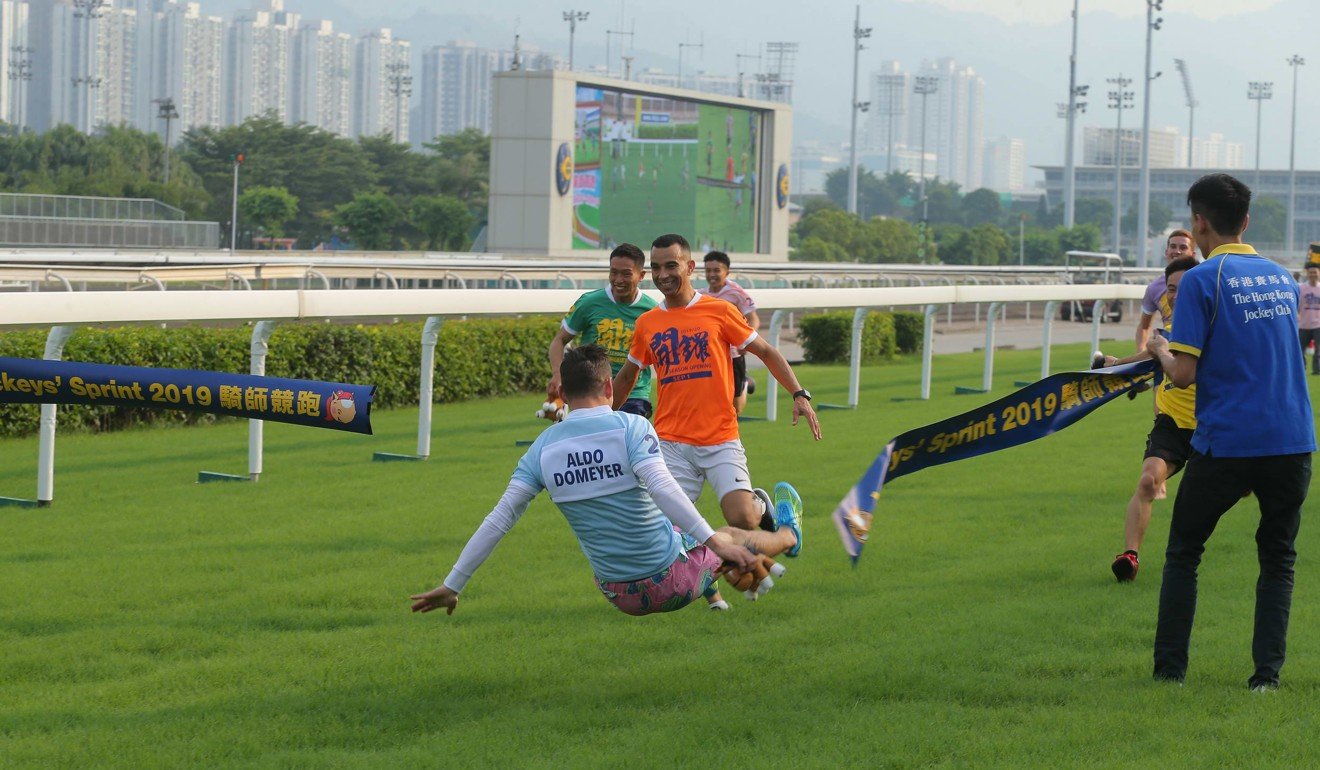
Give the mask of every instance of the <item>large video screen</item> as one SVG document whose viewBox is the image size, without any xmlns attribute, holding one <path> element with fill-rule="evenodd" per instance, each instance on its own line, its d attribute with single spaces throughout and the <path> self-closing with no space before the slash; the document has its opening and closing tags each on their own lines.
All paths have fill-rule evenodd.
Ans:
<svg viewBox="0 0 1320 770">
<path fill-rule="evenodd" d="M 574 249 L 608 249 L 627 241 L 645 247 L 659 235 L 669 232 L 683 233 L 698 251 L 758 252 L 759 202 L 757 198 L 762 114 L 758 111 L 656 96 L 581 86 L 577 87 L 573 189 Z"/>
</svg>

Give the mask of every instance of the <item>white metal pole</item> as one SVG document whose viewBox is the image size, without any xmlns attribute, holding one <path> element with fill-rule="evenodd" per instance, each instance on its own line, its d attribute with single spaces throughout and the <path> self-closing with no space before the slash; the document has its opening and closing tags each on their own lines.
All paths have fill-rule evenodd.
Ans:
<svg viewBox="0 0 1320 770">
<path fill-rule="evenodd" d="M 1064 226 L 1070 228 L 1075 224 L 1075 179 L 1074 146 L 1076 108 L 1076 67 L 1078 40 L 1079 0 L 1074 0 L 1072 14 L 1072 38 L 1069 62 L 1069 90 L 1066 126 L 1065 170 L 1063 183 L 1064 203 Z"/>
<path fill-rule="evenodd" d="M 1049 377 L 1050 369 L 1052 327 L 1052 323 L 1060 304 L 1059 300 L 1051 300 L 1046 302 L 1044 310 L 1043 323 L 1041 378 Z"/>
<path fill-rule="evenodd" d="M 855 10 L 855 19 L 853 33 L 854 64 L 852 86 L 852 97 L 850 107 L 851 125 L 847 207 L 848 213 L 856 215 L 858 211 L 857 190 L 858 183 L 857 152 L 857 129 L 859 62 L 861 46 L 860 5 L 856 5 Z"/>
<path fill-rule="evenodd" d="M 432 316 L 427 318 L 422 331 L 421 340 L 421 354 L 419 388 L 418 456 L 424 459 L 429 457 L 431 438 L 433 389 L 435 350 L 443 320 L 440 316 Z"/>
<path fill-rule="evenodd" d="M 1287 219 L 1286 251 L 1291 259 L 1295 246 L 1295 212 L 1296 198 L 1295 155 L 1298 83 L 1298 70 L 1305 62 L 1301 56 L 1295 55 L 1287 60 L 1294 70 L 1293 85 L 1289 164 L 1289 193 Z"/>
<path fill-rule="evenodd" d="M 275 326 L 275 321 L 263 320 L 257 322 L 254 326 L 251 338 L 250 355 L 250 374 L 264 377 L 269 338 Z M 263 438 L 264 420 L 249 419 L 249 477 L 252 482 L 257 482 L 263 469 Z"/>
<path fill-rule="evenodd" d="M 1153 34 L 1161 21 L 1155 19 L 1154 12 L 1162 0 L 1147 0 L 1147 15 L 1143 121 L 1142 135 L 1137 234 L 1137 264 L 1142 267 L 1148 266 L 1149 237 L 1150 171 L 1149 154 L 1150 136 L 1151 84 L 1161 73 L 1151 73 Z"/>
<path fill-rule="evenodd" d="M 982 389 L 987 392 L 991 389 L 993 372 L 996 323 L 997 318 L 1004 304 L 1000 302 L 992 302 L 988 308 Z"/>
<path fill-rule="evenodd" d="M 57 404 L 42 404 L 40 408 L 38 473 L 37 480 L 37 506 L 42 507 L 49 506 L 53 499 L 54 473 L 54 454 L 57 418 Z M 56 361 L 61 360 L 65 344 L 76 327 L 62 325 L 52 327 L 48 333 L 43 356 L 44 360 Z"/>
<path fill-rule="evenodd" d="M 236 249 L 237 217 L 238 207 L 238 181 L 240 164 L 235 156 L 233 164 L 233 186 L 231 210 L 231 232 L 230 253 L 233 254 Z"/>
<path fill-rule="evenodd" d="M 860 371 L 862 359 L 862 339 L 866 320 L 869 313 L 869 308 L 861 307 L 854 310 L 850 346 L 850 373 L 848 407 L 856 408 L 859 402 L 860 380 Z"/>
<path fill-rule="evenodd" d="M 923 336 L 922 359 L 921 400 L 929 400 L 931 388 L 933 348 L 933 333 L 934 319 L 938 312 L 938 305 L 931 304 L 925 306 L 923 314 Z"/>
<path fill-rule="evenodd" d="M 767 421 L 776 421 L 778 384 L 773 375 L 767 368 L 766 387 Z M 769 341 L 772 347 L 778 348 L 784 322 L 788 314 L 787 310 L 779 309 L 774 311 L 771 317 Z"/>
</svg>

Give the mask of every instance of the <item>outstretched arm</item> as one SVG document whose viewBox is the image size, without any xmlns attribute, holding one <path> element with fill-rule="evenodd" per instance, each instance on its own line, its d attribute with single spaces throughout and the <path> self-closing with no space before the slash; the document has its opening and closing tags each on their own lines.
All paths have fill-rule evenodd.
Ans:
<svg viewBox="0 0 1320 770">
<path fill-rule="evenodd" d="M 781 353 L 762 338 L 758 336 L 743 349 L 761 359 L 776 381 L 790 393 L 795 393 L 803 389 L 791 367 Z M 808 399 L 804 398 L 794 398 L 792 425 L 796 425 L 800 416 L 806 417 L 816 441 L 822 437 L 818 419 Z"/>
<path fill-rule="evenodd" d="M 1175 387 L 1185 388 L 1195 383 L 1198 361 L 1196 356 L 1179 351 L 1175 352 L 1170 350 L 1168 341 L 1159 335 L 1155 335 L 1147 344 L 1147 350 L 1160 364 L 1166 375 L 1173 383 Z"/>
<path fill-rule="evenodd" d="M 413 612 L 427 612 L 444 607 L 450 615 L 456 607 L 458 596 L 472 575 L 481 566 L 501 540 L 517 522 L 526 510 L 538 491 L 518 481 L 511 480 L 503 495 L 467 543 L 450 573 L 440 585 L 431 591 L 411 596 Z"/>
<path fill-rule="evenodd" d="M 751 569 L 755 563 L 755 555 L 744 546 L 736 544 L 728 534 L 714 531 L 701 515 L 673 477 L 662 459 L 657 458 L 634 467 L 634 471 L 645 484 L 649 495 L 664 514 L 673 524 L 706 546 L 724 561 L 732 564 L 742 570 Z"/>
<path fill-rule="evenodd" d="M 617 411 L 628 398 L 628 394 L 633 390 L 640 375 L 640 368 L 631 360 L 627 360 L 613 380 L 613 393 L 612 408 Z"/>
<path fill-rule="evenodd" d="M 1136 350 L 1140 353 L 1144 351 L 1149 338 L 1153 320 L 1153 314 L 1143 312 L 1140 317 L 1135 333 Z"/>
<path fill-rule="evenodd" d="M 548 357 L 551 369 L 551 377 L 547 386 L 547 400 L 552 401 L 559 397 L 560 377 L 560 370 L 566 346 L 576 336 L 561 326 L 556 335 L 550 344 L 548 352 Z"/>
</svg>

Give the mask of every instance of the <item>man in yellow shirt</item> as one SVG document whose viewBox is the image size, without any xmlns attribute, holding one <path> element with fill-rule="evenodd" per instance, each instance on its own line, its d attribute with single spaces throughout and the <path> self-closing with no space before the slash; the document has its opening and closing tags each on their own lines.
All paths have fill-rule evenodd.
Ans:
<svg viewBox="0 0 1320 770">
<path fill-rule="evenodd" d="M 1154 500 L 1166 497 L 1165 481 L 1181 470 L 1192 453 L 1191 439 L 1196 427 L 1195 408 L 1195 385 L 1177 389 L 1169 378 L 1165 378 L 1156 386 L 1154 423 L 1148 437 L 1140 479 L 1127 507 L 1124 530 L 1125 550 L 1114 558 L 1111 568 L 1118 582 L 1129 582 L 1135 579 L 1139 566 L 1138 552 L 1149 524 Z M 1176 302 L 1177 288 L 1185 272 L 1198 264 L 1194 257 L 1180 257 L 1169 262 L 1165 270 L 1165 301 L 1172 314 Z M 1106 366 L 1148 359 L 1152 356 L 1144 351 L 1124 359 L 1104 358 Z"/>
</svg>

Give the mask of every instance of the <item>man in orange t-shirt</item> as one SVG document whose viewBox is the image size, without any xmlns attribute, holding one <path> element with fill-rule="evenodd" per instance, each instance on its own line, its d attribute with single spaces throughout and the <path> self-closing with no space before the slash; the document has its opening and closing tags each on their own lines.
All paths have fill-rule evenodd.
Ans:
<svg viewBox="0 0 1320 770">
<path fill-rule="evenodd" d="M 811 394 L 801 386 L 785 357 L 757 334 L 732 304 L 699 294 L 690 283 L 694 268 L 689 243 L 680 235 L 663 235 L 651 245 L 652 280 L 665 296 L 661 304 L 638 317 L 627 361 L 614 380 L 616 410 L 643 367 L 655 366 L 659 393 L 653 419 L 667 465 L 685 492 L 695 502 L 707 481 L 718 496 L 722 512 L 730 525 L 745 529 L 761 528 L 775 531 L 787 516 L 775 516 L 779 501 L 772 502 L 765 491 L 753 488 L 738 430 L 737 417 L 728 395 L 732 390 L 732 362 L 728 353 L 730 346 L 759 357 L 778 382 L 793 395 L 793 425 L 805 416 L 816 441 L 821 438 L 819 422 L 811 404 Z M 788 552 L 794 556 L 801 545 L 799 530 L 799 544 Z M 800 512 L 800 500 L 793 505 Z"/>
</svg>

